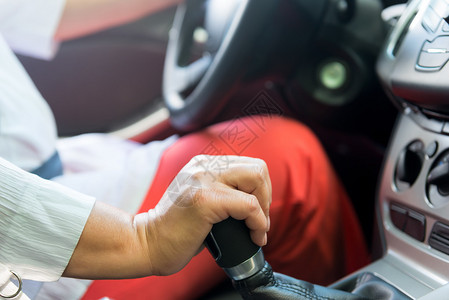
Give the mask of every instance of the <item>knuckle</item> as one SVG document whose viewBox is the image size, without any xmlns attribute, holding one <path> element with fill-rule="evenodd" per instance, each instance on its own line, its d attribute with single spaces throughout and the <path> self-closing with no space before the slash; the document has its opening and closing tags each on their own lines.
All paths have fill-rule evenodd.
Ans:
<svg viewBox="0 0 449 300">
<path fill-rule="evenodd" d="M 208 204 L 209 197 L 205 194 L 207 194 L 205 190 L 203 189 L 198 189 L 193 193 L 193 197 L 194 203 L 201 207 L 202 207 Z"/>
<path fill-rule="evenodd" d="M 265 180 L 266 176 L 265 174 L 265 170 L 261 165 L 257 164 L 253 166 L 253 176 L 255 180 L 256 180 L 258 184 L 262 184 Z"/>
<path fill-rule="evenodd" d="M 202 192 L 202 187 L 198 185 L 193 185 L 189 187 L 189 194 L 193 199 L 197 199 L 201 197 L 203 193 Z"/>
<path fill-rule="evenodd" d="M 246 200 L 247 206 L 247 208 L 250 213 L 252 213 L 258 211 L 259 207 L 258 201 L 256 196 L 252 195 L 248 195 L 247 202 Z"/>
<path fill-rule="evenodd" d="M 259 164 L 262 170 L 262 173 L 265 175 L 269 174 L 268 173 L 268 167 L 265 161 L 261 159 L 258 159 Z"/>
<path fill-rule="evenodd" d="M 205 171 L 203 170 L 198 170 L 194 172 L 193 172 L 190 177 L 190 181 L 194 184 L 199 184 L 204 176 L 205 176 Z"/>
</svg>

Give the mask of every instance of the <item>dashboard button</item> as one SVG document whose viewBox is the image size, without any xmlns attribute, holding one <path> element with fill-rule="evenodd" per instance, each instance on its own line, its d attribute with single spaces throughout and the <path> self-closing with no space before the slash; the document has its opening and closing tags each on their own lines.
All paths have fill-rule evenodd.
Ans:
<svg viewBox="0 0 449 300">
<path fill-rule="evenodd" d="M 423 215 L 413 210 L 401 205 L 395 204 L 390 204 L 390 216 L 391 220 L 395 227 L 418 241 L 423 242 L 425 237 L 426 223 L 426 217 Z"/>
<path fill-rule="evenodd" d="M 390 207 L 390 217 L 392 222 L 396 227 L 402 231 L 406 222 L 407 218 L 407 210 L 397 205 L 393 204 Z"/>
<path fill-rule="evenodd" d="M 435 71 L 439 70 L 446 64 L 449 59 L 449 53 L 433 53 L 421 52 L 418 61 L 418 66 L 424 68 L 429 68 Z"/>
<path fill-rule="evenodd" d="M 429 238 L 429 244 L 431 247 L 436 249 L 444 253 L 449 255 L 449 226 L 440 222 L 436 222 L 433 228 Z"/>
<path fill-rule="evenodd" d="M 438 70 L 442 68 L 446 64 L 449 59 L 449 36 L 440 36 L 431 41 L 432 42 L 426 41 L 421 50 L 418 61 L 418 67 L 424 68 L 428 68 L 432 70 Z"/>
<path fill-rule="evenodd" d="M 404 232 L 419 241 L 423 242 L 425 237 L 425 231 L 426 221 L 425 216 L 412 210 L 408 210 L 408 217 L 404 228 Z"/>
<path fill-rule="evenodd" d="M 430 32 L 435 32 L 438 28 L 439 25 L 442 19 L 434 10 L 432 7 L 428 7 L 428 8 L 425 13 L 423 18 L 422 25 L 423 25 L 425 29 L 432 31 Z"/>
<path fill-rule="evenodd" d="M 441 35 L 443 36 L 439 36 L 432 41 L 426 41 L 423 46 L 421 50 L 425 52 L 432 53 L 444 52 L 448 52 L 449 44 L 449 36 L 445 35 Z"/>
</svg>

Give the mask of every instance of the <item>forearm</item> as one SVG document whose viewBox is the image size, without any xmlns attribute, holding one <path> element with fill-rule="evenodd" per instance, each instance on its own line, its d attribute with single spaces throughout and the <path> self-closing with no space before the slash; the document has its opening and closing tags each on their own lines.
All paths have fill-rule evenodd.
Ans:
<svg viewBox="0 0 449 300">
<path fill-rule="evenodd" d="M 258 246 L 266 245 L 269 226 L 269 206 L 271 202 L 271 185 L 266 164 L 261 160 L 235 156 L 229 157 L 225 165 L 204 172 L 204 164 L 211 159 L 206 156 L 197 156 L 190 161 L 179 173 L 169 186 L 155 208 L 133 217 L 117 209 L 102 203 L 96 203 L 87 222 L 77 245 L 63 276 L 91 279 L 120 278 L 132 278 L 153 275 L 165 275 L 174 274 L 185 266 L 196 253 L 203 248 L 203 242 L 213 225 L 230 217 L 244 221 L 250 230 L 251 238 Z"/>
<path fill-rule="evenodd" d="M 94 207 L 84 229 L 78 244 L 62 276 L 68 277 L 94 279 L 127 278 L 132 278 L 152 275 L 152 270 L 149 255 L 145 222 L 134 222 L 134 218 L 120 210 L 102 203 L 97 202 Z"/>
<path fill-rule="evenodd" d="M 132 21 L 151 13 L 179 3 L 182 0 L 67 0 L 66 6 L 62 15 L 60 23 L 55 33 L 55 39 L 60 41 L 78 37 L 87 34 Z"/>
</svg>

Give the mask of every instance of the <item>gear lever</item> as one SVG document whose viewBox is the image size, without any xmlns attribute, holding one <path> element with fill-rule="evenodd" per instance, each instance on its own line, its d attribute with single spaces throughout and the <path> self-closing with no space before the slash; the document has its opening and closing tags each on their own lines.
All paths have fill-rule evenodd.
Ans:
<svg viewBox="0 0 449 300">
<path fill-rule="evenodd" d="M 242 280 L 252 276 L 258 272 L 264 267 L 265 259 L 261 248 L 252 242 L 249 231 L 244 222 L 231 218 L 227 219 L 214 225 L 211 231 L 205 240 L 206 246 L 216 261 L 219 266 L 223 268 L 227 275 L 234 280 Z"/>
<path fill-rule="evenodd" d="M 374 292 L 368 288 L 368 292 L 357 293 L 353 293 L 317 285 L 303 281 L 281 274 L 272 271 L 271 266 L 266 262 L 261 248 L 253 243 L 250 237 L 249 230 L 243 221 L 229 218 L 219 223 L 215 224 L 205 241 L 206 246 L 218 264 L 232 280 L 234 287 L 245 300 L 304 300 L 308 299 L 323 300 L 363 300 L 380 299 L 399 300 L 410 299 L 390 290 L 386 292 L 387 296 L 383 295 L 385 289 L 381 287 L 380 291 L 382 296 L 379 297 L 379 292 Z"/>
</svg>

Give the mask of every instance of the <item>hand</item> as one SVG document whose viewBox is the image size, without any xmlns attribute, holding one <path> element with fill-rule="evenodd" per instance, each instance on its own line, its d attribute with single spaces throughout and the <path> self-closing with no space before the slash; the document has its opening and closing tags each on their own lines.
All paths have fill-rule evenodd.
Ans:
<svg viewBox="0 0 449 300">
<path fill-rule="evenodd" d="M 153 275 L 166 275 L 174 273 L 183 268 L 193 256 L 202 249 L 204 240 L 214 224 L 231 217 L 240 220 L 244 220 L 249 229 L 253 242 L 260 246 L 266 245 L 267 239 L 267 232 L 269 228 L 269 207 L 271 203 L 271 183 L 266 165 L 262 160 L 247 157 L 229 156 L 208 156 L 202 155 L 193 158 L 179 173 L 175 178 L 156 207 L 147 213 L 136 216 L 135 223 L 138 227 L 145 224 L 151 270 Z"/>
</svg>

